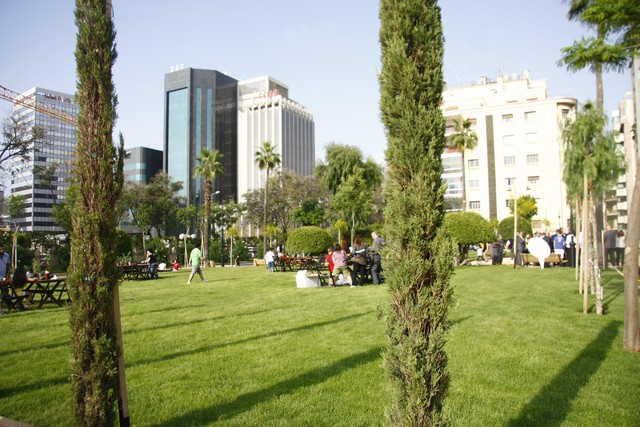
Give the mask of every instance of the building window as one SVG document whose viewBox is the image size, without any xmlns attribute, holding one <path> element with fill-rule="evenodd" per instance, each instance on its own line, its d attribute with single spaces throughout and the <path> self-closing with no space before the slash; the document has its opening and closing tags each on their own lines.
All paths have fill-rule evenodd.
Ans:
<svg viewBox="0 0 640 427">
<path fill-rule="evenodd" d="M 505 207 L 507 208 L 511 208 L 513 203 L 513 199 L 506 199 L 505 202 Z"/>
<path fill-rule="evenodd" d="M 561 113 L 562 118 L 567 118 L 569 114 L 569 109 L 563 109 L 562 108 Z"/>
<path fill-rule="evenodd" d="M 515 136 L 513 135 L 504 135 L 503 138 L 503 144 L 506 145 L 511 145 L 515 143 Z"/>
<path fill-rule="evenodd" d="M 524 117 L 525 121 L 534 121 L 536 118 L 536 111 L 528 111 L 530 112 L 525 112 Z"/>
<path fill-rule="evenodd" d="M 525 141 L 528 143 L 534 143 L 538 142 L 538 134 L 537 132 L 533 132 L 531 133 L 526 133 L 525 136 Z"/>
<path fill-rule="evenodd" d="M 515 156 L 505 156 L 504 159 L 504 165 L 515 165 L 516 161 Z"/>
<path fill-rule="evenodd" d="M 479 160 L 477 159 L 469 159 L 468 162 L 468 168 L 475 168 L 479 167 Z"/>
<path fill-rule="evenodd" d="M 469 208 L 475 210 L 479 210 L 480 208 L 480 201 L 470 201 L 469 204 Z"/>
<path fill-rule="evenodd" d="M 530 164 L 538 164 L 539 160 L 538 158 L 538 154 L 531 154 L 527 155 L 527 163 Z"/>
<path fill-rule="evenodd" d="M 471 179 L 473 180 L 468 180 L 468 188 L 471 189 L 477 189 L 480 187 L 480 183 L 479 179 Z"/>
<path fill-rule="evenodd" d="M 531 185 L 537 185 L 539 182 L 539 176 L 529 176 L 528 179 L 528 184 Z"/>
<path fill-rule="evenodd" d="M 503 114 L 502 117 L 502 123 L 505 124 L 509 124 L 513 122 L 513 114 Z"/>
<path fill-rule="evenodd" d="M 511 178 L 506 178 L 505 181 L 507 187 L 511 187 L 511 186 L 515 185 L 516 179 L 515 177 L 509 177 Z"/>
</svg>

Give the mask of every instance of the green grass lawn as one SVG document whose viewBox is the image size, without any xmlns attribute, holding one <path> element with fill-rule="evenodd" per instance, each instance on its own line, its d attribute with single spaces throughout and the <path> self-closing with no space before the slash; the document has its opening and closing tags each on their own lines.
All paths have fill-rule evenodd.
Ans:
<svg viewBox="0 0 640 427">
<path fill-rule="evenodd" d="M 248 426 L 281 425 L 304 426 L 357 426 L 384 425 L 384 413 L 390 391 L 379 352 L 386 345 L 385 326 L 377 313 L 388 296 L 387 286 L 325 289 L 296 289 L 294 273 L 269 273 L 263 268 L 244 267 L 204 270 L 210 283 L 201 283 L 197 276 L 190 286 L 185 285 L 188 271 L 163 274 L 158 281 L 126 281 L 121 288 L 121 306 L 131 421 L 134 426 L 194 426 L 217 425 Z M 584 426 L 640 426 L 640 356 L 622 351 L 623 279 L 611 270 L 604 273 L 606 316 L 582 315 L 582 300 L 570 269 L 518 269 L 496 266 L 458 268 L 453 278 L 456 300 L 451 312 L 452 325 L 448 345 L 451 379 L 450 394 L 445 407 L 454 426 L 528 426 L 551 425 Z M 49 308 L 0 316 L 2 343 L 0 350 L 0 415 L 39 426 L 70 426 L 69 333 L 67 309 Z"/>
</svg>

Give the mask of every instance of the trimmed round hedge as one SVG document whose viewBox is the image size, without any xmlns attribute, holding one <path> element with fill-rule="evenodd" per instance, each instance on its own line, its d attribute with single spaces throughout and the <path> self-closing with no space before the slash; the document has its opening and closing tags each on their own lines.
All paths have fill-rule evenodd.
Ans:
<svg viewBox="0 0 640 427">
<path fill-rule="evenodd" d="M 325 254 L 327 252 L 327 248 L 332 245 L 332 236 L 330 232 L 316 226 L 303 226 L 289 232 L 286 245 L 286 249 L 288 253 L 315 255 Z"/>
</svg>

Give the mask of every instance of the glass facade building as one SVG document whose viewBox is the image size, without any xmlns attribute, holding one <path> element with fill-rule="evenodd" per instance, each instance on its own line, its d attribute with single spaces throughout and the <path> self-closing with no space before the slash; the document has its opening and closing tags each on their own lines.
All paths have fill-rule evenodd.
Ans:
<svg viewBox="0 0 640 427">
<path fill-rule="evenodd" d="M 52 216 L 53 206 L 63 200 L 67 189 L 70 184 L 76 145 L 76 126 L 44 113 L 21 105 L 15 105 L 12 112 L 13 117 L 29 128 L 38 127 L 45 131 L 45 140 L 35 142 L 30 158 L 26 163 L 19 160 L 12 161 L 10 190 L 12 194 L 26 196 L 25 216 L 17 219 L 18 226 L 25 232 L 39 231 L 54 232 L 63 231 L 56 225 Z M 42 106 L 65 112 L 75 117 L 78 117 L 79 107 L 75 102 L 73 95 L 42 88 L 35 87 L 21 95 L 22 101 L 32 105 Z"/>
<path fill-rule="evenodd" d="M 197 159 L 203 148 L 216 149 L 223 154 L 224 175 L 214 181 L 214 191 L 220 191 L 217 201 L 232 199 L 238 201 L 237 186 L 237 80 L 215 70 L 204 70 L 189 68 L 180 68 L 165 75 L 165 87 L 164 152 L 163 167 L 174 182 L 183 182 L 183 190 L 181 195 L 187 198 L 189 204 L 200 205 L 203 191 L 203 179 L 193 177 L 193 171 L 198 165 Z"/>
</svg>

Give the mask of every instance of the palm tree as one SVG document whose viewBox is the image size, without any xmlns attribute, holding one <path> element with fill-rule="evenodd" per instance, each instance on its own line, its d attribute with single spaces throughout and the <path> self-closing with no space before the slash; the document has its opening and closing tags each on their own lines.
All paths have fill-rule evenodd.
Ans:
<svg viewBox="0 0 640 427">
<path fill-rule="evenodd" d="M 266 253 L 267 225 L 268 193 L 269 177 L 271 170 L 278 166 L 281 162 L 281 158 L 280 154 L 275 152 L 276 146 L 269 141 L 264 141 L 259 151 L 255 152 L 255 160 L 258 166 L 262 170 L 266 170 L 265 192 L 263 220 L 263 254 Z"/>
<path fill-rule="evenodd" d="M 194 177 L 200 176 L 204 181 L 204 206 L 203 243 L 203 259 L 208 262 L 209 240 L 209 221 L 211 210 L 211 200 L 213 193 L 213 180 L 224 173 L 224 168 L 222 162 L 223 154 L 216 149 L 210 150 L 203 148 L 199 157 L 195 159 L 200 163 L 194 170 Z"/>
<path fill-rule="evenodd" d="M 477 134 L 472 129 L 472 123 L 470 119 L 465 119 L 460 116 L 454 120 L 454 133 L 449 136 L 447 140 L 447 144 L 449 147 L 456 148 L 459 153 L 460 151 L 462 158 L 462 185 L 463 190 L 462 205 L 464 212 L 466 209 L 466 191 L 465 162 L 465 150 L 470 150 L 476 147 L 478 142 Z"/>
</svg>

